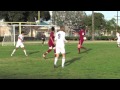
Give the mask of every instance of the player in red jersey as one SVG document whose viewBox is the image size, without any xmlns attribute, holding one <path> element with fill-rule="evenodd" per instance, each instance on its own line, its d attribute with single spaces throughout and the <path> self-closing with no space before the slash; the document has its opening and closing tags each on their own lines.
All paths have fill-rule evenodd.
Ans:
<svg viewBox="0 0 120 90">
<path fill-rule="evenodd" d="M 55 28 L 53 27 L 52 26 L 51 31 L 48 43 L 49 47 L 49 51 L 48 49 L 43 55 L 44 59 L 46 56 L 46 55 L 52 51 L 53 48 L 54 50 L 54 55 L 56 53 L 54 40 L 55 36 L 54 37 Z"/>
<path fill-rule="evenodd" d="M 80 50 L 81 48 L 86 50 L 86 48 L 82 46 L 82 45 L 84 41 L 85 30 L 84 29 L 80 29 L 79 32 L 79 38 L 78 49 L 78 53 L 80 53 Z"/>
</svg>

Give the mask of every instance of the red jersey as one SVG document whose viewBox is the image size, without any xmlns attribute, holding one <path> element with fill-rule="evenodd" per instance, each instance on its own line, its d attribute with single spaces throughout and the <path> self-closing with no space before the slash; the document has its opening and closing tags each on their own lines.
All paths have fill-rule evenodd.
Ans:
<svg viewBox="0 0 120 90">
<path fill-rule="evenodd" d="M 49 42 L 48 43 L 49 45 L 53 45 L 54 43 L 53 43 L 54 42 L 54 38 L 56 37 L 54 36 L 54 32 L 52 32 L 50 34 Z M 51 38 L 53 39 L 51 40 Z M 52 41 L 53 40 L 53 41 Z"/>
<path fill-rule="evenodd" d="M 81 29 L 79 32 L 79 40 L 84 40 L 85 30 Z"/>
</svg>

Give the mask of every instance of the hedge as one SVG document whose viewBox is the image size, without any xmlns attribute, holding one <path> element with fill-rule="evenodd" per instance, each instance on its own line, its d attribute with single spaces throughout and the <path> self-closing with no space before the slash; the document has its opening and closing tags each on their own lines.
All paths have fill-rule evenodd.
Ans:
<svg viewBox="0 0 120 90">
<path fill-rule="evenodd" d="M 115 40 L 116 37 L 114 36 L 95 36 L 94 39 L 97 40 Z M 27 37 L 23 38 L 27 41 L 29 41 L 34 40 L 32 41 L 36 40 L 40 40 L 41 39 L 37 39 L 33 37 Z M 66 40 L 75 40 L 75 41 L 79 40 L 79 37 L 68 37 L 67 35 Z M 88 39 L 86 40 L 91 40 L 92 38 L 92 36 L 86 37 Z M 0 42 L 2 42 L 3 41 L 3 37 L 0 37 Z"/>
<path fill-rule="evenodd" d="M 95 36 L 94 39 L 97 40 L 113 40 L 117 37 L 113 36 Z M 66 40 L 79 40 L 79 37 L 66 37 Z M 88 39 L 86 40 L 91 40 L 92 38 L 92 36 L 86 37 Z"/>
<path fill-rule="evenodd" d="M 0 37 L 0 42 L 4 41 L 3 40 L 3 37 Z"/>
<path fill-rule="evenodd" d="M 117 37 L 113 36 L 95 36 L 94 39 L 97 40 L 113 40 Z M 86 40 L 91 40 L 92 38 L 92 36 L 90 36 L 86 38 L 88 39 Z"/>
</svg>

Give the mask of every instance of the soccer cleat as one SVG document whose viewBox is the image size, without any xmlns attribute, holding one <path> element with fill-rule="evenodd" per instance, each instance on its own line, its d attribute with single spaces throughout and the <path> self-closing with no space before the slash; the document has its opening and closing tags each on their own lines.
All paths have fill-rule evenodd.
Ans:
<svg viewBox="0 0 120 90">
<path fill-rule="evenodd" d="M 46 57 L 43 53 L 43 58 L 47 58 Z"/>
<path fill-rule="evenodd" d="M 13 56 L 12 53 L 11 56 Z"/>
<path fill-rule="evenodd" d="M 55 66 L 54 64 L 54 68 L 57 68 L 56 64 Z"/>
<path fill-rule="evenodd" d="M 27 56 L 29 55 L 24 55 Z"/>
</svg>

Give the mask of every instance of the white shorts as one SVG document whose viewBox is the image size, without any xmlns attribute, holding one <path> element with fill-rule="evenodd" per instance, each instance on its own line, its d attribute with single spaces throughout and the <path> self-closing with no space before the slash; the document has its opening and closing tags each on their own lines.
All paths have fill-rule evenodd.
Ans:
<svg viewBox="0 0 120 90">
<path fill-rule="evenodd" d="M 65 54 L 65 48 L 63 47 L 56 47 L 56 54 L 61 54 L 59 53 L 64 54 Z"/>
<path fill-rule="evenodd" d="M 117 44 L 120 44 L 120 40 L 117 40 Z"/>
<path fill-rule="evenodd" d="M 24 44 L 20 42 L 18 42 L 17 41 L 16 48 L 20 47 L 23 48 L 24 46 Z"/>
</svg>

